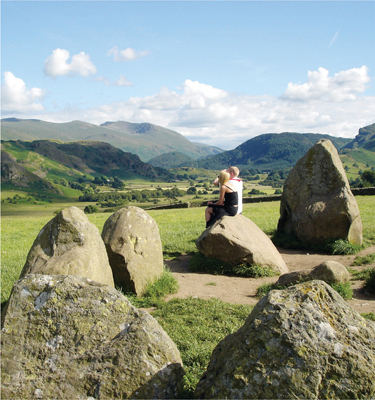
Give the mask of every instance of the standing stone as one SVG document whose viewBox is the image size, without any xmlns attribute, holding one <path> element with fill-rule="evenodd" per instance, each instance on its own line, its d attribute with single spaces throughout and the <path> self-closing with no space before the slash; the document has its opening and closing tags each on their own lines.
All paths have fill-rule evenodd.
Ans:
<svg viewBox="0 0 375 400">
<path fill-rule="evenodd" d="M 362 225 L 358 205 L 353 195 L 341 161 L 337 151 L 330 140 L 322 139 L 317 142 L 297 163 L 286 179 L 281 200 L 280 211 L 280 216 L 278 224 L 278 232 L 296 236 L 302 242 L 307 242 L 313 244 L 324 244 L 341 238 L 346 239 L 353 244 L 362 245 Z"/>
<path fill-rule="evenodd" d="M 103 399 L 158 399 L 177 398 L 183 383 L 183 371 L 181 358 L 177 347 L 155 319 L 146 312 L 139 310 L 132 306 L 125 296 L 112 287 L 80 277 L 72 275 L 34 275 L 30 274 L 15 283 L 2 321 L 1 348 L 1 399 L 8 399 Z"/>
<path fill-rule="evenodd" d="M 164 269 L 162 245 L 157 224 L 151 216 L 140 208 L 131 206 L 120 209 L 110 216 L 103 226 L 102 237 L 106 247 L 115 282 L 118 285 L 139 295 L 143 294 L 148 283 L 154 283 L 161 275 Z"/>
<path fill-rule="evenodd" d="M 39 233 L 32 246 L 28 254 L 26 262 L 21 273 L 20 278 L 28 274 L 67 275 L 77 275 L 88 278 L 101 283 L 114 286 L 112 271 L 110 267 L 106 250 L 99 231 L 94 224 L 91 224 L 84 212 L 78 208 L 73 206 L 63 210 L 55 217 L 46 224 Z"/>
<path fill-rule="evenodd" d="M 375 394 L 375 323 L 362 317 L 335 291 L 323 281 L 312 281 L 297 285 L 285 290 L 273 290 L 256 305 L 243 326 L 235 333 L 224 338 L 214 350 L 207 369 L 196 388 L 195 397 L 202 399 L 372 399 Z"/>
<path fill-rule="evenodd" d="M 206 256 L 215 258 L 222 261 L 233 265 L 237 265 L 242 263 L 253 264 L 263 267 L 269 267 L 277 273 L 283 274 L 289 271 L 285 263 L 277 249 L 267 235 L 252 221 L 241 214 L 234 216 L 225 216 L 204 231 L 196 241 L 196 245 L 199 251 Z"/>
</svg>

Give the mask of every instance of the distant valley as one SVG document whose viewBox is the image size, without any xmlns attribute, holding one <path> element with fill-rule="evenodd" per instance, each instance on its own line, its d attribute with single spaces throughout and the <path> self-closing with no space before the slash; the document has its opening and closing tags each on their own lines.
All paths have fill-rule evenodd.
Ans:
<svg viewBox="0 0 375 400">
<path fill-rule="evenodd" d="M 231 165 L 237 165 L 240 169 L 243 177 L 261 173 L 271 174 L 275 171 L 280 171 L 278 184 L 282 183 L 282 178 L 308 150 L 320 139 L 330 139 L 338 150 L 341 158 L 353 180 L 357 178 L 360 170 L 375 168 L 375 124 L 360 128 L 357 136 L 353 139 L 345 139 L 322 134 L 285 132 L 277 134 L 273 133 L 259 135 L 228 151 L 192 143 L 178 133 L 150 124 L 132 124 L 127 122 L 107 123 L 97 126 L 78 121 L 62 124 L 56 124 L 35 120 L 4 119 L 2 123 L 2 183 L 26 188 L 34 187 L 52 192 L 61 191 L 60 180 L 75 182 L 79 179 L 89 181 L 100 176 L 121 180 L 144 179 L 152 181 L 173 182 L 188 169 L 219 170 Z M 142 151 L 150 156 L 152 152 L 160 153 L 150 159 L 148 163 L 144 162 L 136 152 Z M 123 147 L 132 148 L 134 151 L 126 151 L 110 143 L 110 138 Z M 107 141 L 91 140 L 95 138 L 107 138 Z M 162 144 L 169 142 L 169 148 Z"/>
</svg>

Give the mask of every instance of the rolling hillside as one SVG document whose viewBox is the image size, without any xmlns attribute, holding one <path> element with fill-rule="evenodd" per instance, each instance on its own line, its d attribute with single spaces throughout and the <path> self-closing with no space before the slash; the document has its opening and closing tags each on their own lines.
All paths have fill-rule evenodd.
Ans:
<svg viewBox="0 0 375 400">
<path fill-rule="evenodd" d="M 2 148 L 1 171 L 2 183 L 8 183 L 23 187 L 31 187 L 36 185 L 56 192 L 53 182 L 63 180 L 74 181 L 83 176 L 91 177 L 101 175 L 126 179 L 138 178 L 168 180 L 172 179 L 173 175 L 166 170 L 154 167 L 141 161 L 137 155 L 125 152 L 107 143 L 86 141 L 65 143 L 60 141 L 39 140 L 35 141 L 2 141 Z"/>
<path fill-rule="evenodd" d="M 279 134 L 263 134 L 249 140 L 240 145 L 235 149 L 218 154 L 202 160 L 194 161 L 193 165 L 209 169 L 218 169 L 225 168 L 230 165 L 236 165 L 241 169 L 252 169 L 273 170 L 293 167 L 298 160 L 319 140 L 325 138 L 331 140 L 338 150 L 349 143 L 350 139 L 337 138 L 329 135 L 306 133 L 305 134 L 284 132 Z"/>
<path fill-rule="evenodd" d="M 349 143 L 345 146 L 344 145 L 344 149 L 353 149 L 362 148 L 366 150 L 375 151 L 375 123 L 373 124 L 360 129 L 358 135 Z"/>
<path fill-rule="evenodd" d="M 211 155 L 220 153 L 222 150 L 218 148 L 191 142 L 182 135 L 174 131 L 155 125 L 147 123 L 136 124 L 122 121 L 116 122 L 107 122 L 99 126 L 80 121 L 74 121 L 66 123 L 54 123 L 37 120 L 25 120 L 14 118 L 1 119 L 1 132 L 3 140 L 29 140 L 52 139 L 60 140 L 65 142 L 76 141 L 92 141 L 108 143 L 126 152 L 137 154 L 142 161 L 146 162 L 150 159 L 162 154 L 174 151 L 180 152 L 194 159 L 197 159 Z"/>
</svg>

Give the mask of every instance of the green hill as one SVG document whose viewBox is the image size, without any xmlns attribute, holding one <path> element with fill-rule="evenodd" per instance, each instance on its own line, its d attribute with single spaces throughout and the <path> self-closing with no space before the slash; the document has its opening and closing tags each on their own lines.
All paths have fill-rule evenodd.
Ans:
<svg viewBox="0 0 375 400">
<path fill-rule="evenodd" d="M 193 165 L 209 169 L 220 169 L 228 167 L 230 165 L 236 165 L 241 169 L 273 170 L 293 167 L 298 160 L 320 139 L 330 139 L 338 150 L 350 142 L 350 139 L 338 138 L 328 135 L 307 133 L 303 134 L 297 133 L 284 132 L 279 134 L 272 133 L 260 135 L 249 140 L 240 145 L 235 149 L 218 154 L 202 160 L 194 161 Z"/>
<path fill-rule="evenodd" d="M 52 139 L 60 140 L 65 142 L 76 141 L 95 141 L 108 143 L 126 152 L 137 154 L 142 161 L 146 161 L 159 155 L 174 151 L 180 152 L 194 159 L 197 159 L 219 153 L 223 150 L 211 146 L 198 144 L 191 142 L 182 135 L 174 131 L 155 125 L 147 123 L 136 124 L 122 121 L 114 122 L 107 122 L 99 126 L 80 121 L 74 121 L 66 123 L 54 123 L 37 120 L 26 120 L 14 118 L 1 119 L 1 129 L 2 139 L 7 140 L 29 140 Z"/>
<path fill-rule="evenodd" d="M 161 168 L 157 168 L 141 161 L 137 155 L 125 152 L 107 143 L 83 141 L 66 143 L 58 141 L 43 140 L 31 141 L 2 141 L 2 158 L 1 162 L 2 174 L 2 183 L 23 187 L 44 186 L 50 191 L 54 192 L 58 191 L 58 187 L 53 184 L 64 179 L 68 181 L 76 181 L 84 176 L 88 178 L 101 175 L 123 179 L 141 178 L 148 179 L 170 180 L 175 176 Z"/>
<path fill-rule="evenodd" d="M 171 153 L 166 153 L 159 156 L 155 157 L 147 162 L 150 164 L 154 166 L 155 167 L 159 167 L 163 168 L 168 169 L 176 168 L 185 163 L 189 163 L 194 160 L 193 159 L 184 154 L 183 154 L 179 152 L 169 152 Z"/>
<path fill-rule="evenodd" d="M 358 135 L 349 143 L 345 146 L 344 145 L 344 149 L 354 149 L 361 148 L 372 151 L 375 151 L 375 123 L 373 124 L 360 129 Z"/>
</svg>

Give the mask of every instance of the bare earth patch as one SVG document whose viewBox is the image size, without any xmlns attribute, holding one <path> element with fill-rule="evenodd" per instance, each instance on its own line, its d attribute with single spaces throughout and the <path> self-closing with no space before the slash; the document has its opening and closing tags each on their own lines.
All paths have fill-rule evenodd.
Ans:
<svg viewBox="0 0 375 400">
<path fill-rule="evenodd" d="M 178 293 L 166 297 L 167 301 L 175 297 L 179 298 L 196 297 L 204 299 L 217 298 L 225 302 L 237 304 L 246 304 L 255 305 L 259 300 L 256 296 L 256 292 L 258 287 L 266 283 L 274 283 L 278 280 L 278 276 L 259 279 L 238 277 L 230 277 L 226 276 L 192 272 L 189 271 L 189 263 L 190 255 L 183 255 L 173 260 L 165 260 L 165 263 L 170 269 L 177 280 L 180 286 Z M 325 261 L 330 260 L 336 261 L 347 267 L 357 270 L 361 270 L 375 265 L 374 264 L 357 267 L 350 267 L 356 256 L 363 256 L 375 252 L 375 246 L 372 246 L 355 255 L 329 255 L 279 249 L 280 252 L 290 271 L 309 269 L 314 267 Z M 353 292 L 353 299 L 347 302 L 359 313 L 367 313 L 371 312 L 375 313 L 375 296 L 366 296 L 360 291 L 364 281 L 351 281 Z"/>
</svg>

